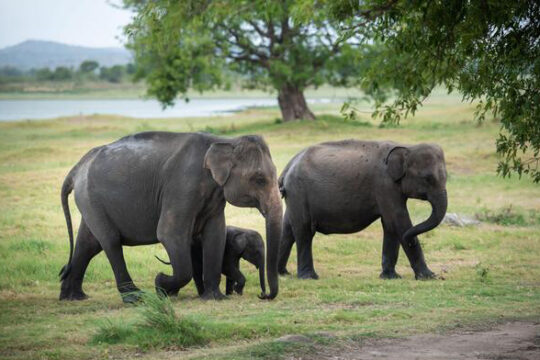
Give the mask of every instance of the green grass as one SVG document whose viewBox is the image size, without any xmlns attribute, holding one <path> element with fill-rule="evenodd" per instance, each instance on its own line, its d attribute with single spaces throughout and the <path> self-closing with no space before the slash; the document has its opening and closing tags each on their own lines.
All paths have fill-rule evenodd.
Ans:
<svg viewBox="0 0 540 360">
<path fill-rule="evenodd" d="M 525 178 L 502 179 L 496 175 L 495 139 L 500 125 L 491 121 L 479 125 L 472 120 L 474 106 L 462 104 L 453 97 L 436 94 L 414 118 L 404 121 L 399 127 L 383 128 L 363 112 L 358 121 L 344 121 L 337 115 L 338 105 L 320 105 L 314 108 L 320 119 L 314 122 L 278 123 L 278 109 L 252 109 L 231 116 L 194 119 L 133 119 L 110 116 L 78 116 L 42 121 L 0 123 L 0 309 L 0 358 L 79 359 L 140 356 L 152 359 L 174 356 L 185 358 L 274 359 L 290 354 L 302 355 L 314 350 L 322 339 L 306 344 L 276 342 L 276 338 L 286 334 L 303 334 L 315 338 L 319 332 L 331 333 L 335 338 L 325 339 L 334 346 L 371 337 L 393 337 L 486 324 L 518 318 L 540 318 L 540 222 L 540 187 Z M 392 281 L 379 280 L 382 239 L 382 230 L 378 221 L 357 235 L 316 235 L 314 242 L 315 266 L 321 278 L 316 281 L 302 281 L 292 277 L 281 277 L 279 297 L 270 302 L 259 300 L 257 269 L 241 264 L 248 281 L 243 295 L 219 302 L 205 302 L 198 299 L 194 285 L 189 284 L 156 315 L 157 325 L 144 316 L 144 310 L 160 308 L 124 306 L 115 288 L 113 275 L 106 257 L 101 253 L 90 264 L 83 287 L 91 299 L 83 302 L 59 302 L 58 272 L 68 259 L 67 233 L 59 199 L 60 186 L 69 169 L 91 148 L 133 132 L 148 130 L 197 131 L 206 129 L 227 136 L 255 133 L 264 135 L 279 172 L 296 152 L 313 143 L 348 138 L 379 140 L 389 139 L 403 143 L 436 142 L 444 148 L 448 171 L 449 211 L 482 219 L 480 226 L 460 228 L 441 226 L 421 237 L 428 265 L 446 280 L 416 281 L 402 252 L 397 269 L 404 279 Z M 153 293 L 155 274 L 171 270 L 155 260 L 154 255 L 167 257 L 161 245 L 124 249 L 129 270 L 137 285 L 149 293 Z M 256 210 L 236 208 L 228 205 L 226 209 L 227 223 L 257 230 L 264 234 L 264 221 Z M 430 208 L 425 202 L 412 200 L 408 203 L 414 223 L 427 218 Z M 75 225 L 81 220 L 74 202 L 70 200 Z M 294 249 L 288 269 L 296 272 Z"/>
<path fill-rule="evenodd" d="M 172 346 L 183 348 L 206 344 L 210 338 L 209 329 L 206 329 L 197 321 L 185 316 L 178 317 L 169 298 L 162 298 L 154 294 L 147 293 L 142 295 L 141 302 L 137 307 L 140 311 L 141 319 L 133 323 L 126 324 L 118 321 L 114 322 L 110 319 L 106 319 L 98 326 L 98 330 L 91 340 L 91 344 L 112 344 L 125 343 L 139 346 L 142 349 L 146 350 L 154 348 L 163 348 Z"/>
</svg>

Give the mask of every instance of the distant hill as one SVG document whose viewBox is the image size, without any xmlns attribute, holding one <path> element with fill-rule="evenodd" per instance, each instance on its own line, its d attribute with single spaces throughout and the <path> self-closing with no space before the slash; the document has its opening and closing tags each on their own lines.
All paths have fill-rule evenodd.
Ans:
<svg viewBox="0 0 540 360">
<path fill-rule="evenodd" d="M 69 45 L 50 41 L 28 40 L 16 45 L 0 49 L 0 67 L 7 66 L 12 66 L 24 70 L 28 70 L 32 68 L 41 68 L 45 67 L 54 68 L 58 66 L 77 67 L 85 60 L 92 60 L 96 61 L 102 66 L 123 65 L 131 61 L 131 55 L 126 49 L 120 48 L 94 48 Z"/>
</svg>

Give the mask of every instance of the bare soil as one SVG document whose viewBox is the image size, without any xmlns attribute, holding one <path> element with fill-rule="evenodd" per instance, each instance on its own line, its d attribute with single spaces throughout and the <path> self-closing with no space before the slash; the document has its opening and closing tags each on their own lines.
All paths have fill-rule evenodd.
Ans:
<svg viewBox="0 0 540 360">
<path fill-rule="evenodd" d="M 447 359 L 457 360 L 482 359 L 502 360 L 506 359 L 527 360 L 540 360 L 540 323 L 520 322 L 511 322 L 486 331 L 474 331 L 460 332 L 444 335 L 429 334 L 413 336 L 401 339 L 388 339 L 371 341 L 363 346 L 351 346 L 332 353 L 323 350 L 308 358 L 320 360 L 326 359 L 339 360 L 350 360 L 397 359 L 401 360 L 434 359 L 438 360 Z"/>
</svg>

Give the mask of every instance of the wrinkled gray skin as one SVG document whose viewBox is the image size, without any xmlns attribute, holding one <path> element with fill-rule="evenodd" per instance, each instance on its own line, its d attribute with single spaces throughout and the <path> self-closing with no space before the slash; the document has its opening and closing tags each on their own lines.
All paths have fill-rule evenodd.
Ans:
<svg viewBox="0 0 540 360">
<path fill-rule="evenodd" d="M 265 276 L 264 272 L 265 256 L 264 242 L 260 234 L 256 231 L 232 226 L 227 226 L 227 232 L 225 249 L 222 268 L 222 274 L 226 276 L 226 295 L 231 295 L 234 291 L 239 294 L 242 295 L 246 280 L 244 276 L 240 271 L 239 262 L 241 258 L 254 265 L 259 271 L 259 277 L 262 294 L 266 294 L 265 283 Z M 201 273 L 194 268 L 198 267 L 202 267 L 202 249 L 196 238 L 192 250 L 192 261 L 194 269 L 193 273 Z M 202 278 L 193 277 L 196 285 L 198 293 L 201 297 L 204 293 L 204 283 Z M 171 262 L 166 262 L 156 256 L 158 260 L 169 266 Z"/>
<path fill-rule="evenodd" d="M 422 144 L 411 146 L 400 145 L 390 142 L 378 142 L 346 140 L 345 141 L 324 143 L 309 147 L 298 154 L 287 165 L 279 179 L 280 189 L 287 205 L 284 217 L 278 271 L 282 274 L 287 274 L 286 266 L 293 243 L 297 243 L 298 278 L 319 278 L 313 267 L 312 240 L 316 231 L 325 234 L 344 234 L 357 232 L 365 228 L 380 217 L 384 233 L 383 241 L 381 278 L 400 278 L 395 269 L 401 243 L 417 279 L 433 278 L 434 274 L 427 266 L 417 236 L 434 228 L 443 220 L 447 207 L 446 180 L 447 176 L 443 151 L 438 145 Z M 432 206 L 431 217 L 413 227 L 406 205 L 408 198 L 427 200 Z"/>
<path fill-rule="evenodd" d="M 266 219 L 267 251 L 267 269 L 270 292 L 264 298 L 273 299 L 278 292 L 277 260 L 281 230 L 282 211 L 275 167 L 263 138 L 256 136 L 246 136 L 230 139 L 199 133 L 146 132 L 125 137 L 111 144 L 95 148 L 85 155 L 70 172 L 64 182 L 61 196 L 70 238 L 70 260 L 61 272 L 61 288 L 60 299 L 77 300 L 87 298 L 82 289 L 83 277 L 89 261 L 103 249 L 112 266 L 118 288 L 125 302 L 136 302 L 138 289 L 129 275 L 124 259 L 122 247 L 161 243 L 165 247 L 173 268 L 173 276 L 160 273 L 155 278 L 156 291 L 173 296 L 195 276 L 203 278 L 205 299 L 219 299 L 224 297 L 219 289 L 226 235 L 224 209 L 226 201 L 235 206 L 257 208 Z M 82 217 L 74 253 L 71 220 L 67 198 L 72 189 Z M 202 269 L 193 268 L 191 252 L 193 238 L 200 238 L 203 262 Z"/>
</svg>

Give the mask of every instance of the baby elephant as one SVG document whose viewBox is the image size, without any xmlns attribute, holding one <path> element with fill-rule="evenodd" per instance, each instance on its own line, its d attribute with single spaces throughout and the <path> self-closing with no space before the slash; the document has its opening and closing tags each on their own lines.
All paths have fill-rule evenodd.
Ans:
<svg viewBox="0 0 540 360">
<path fill-rule="evenodd" d="M 222 272 L 226 277 L 226 294 L 231 295 L 234 291 L 241 295 L 246 281 L 244 275 L 240 272 L 239 265 L 240 258 L 242 258 L 255 266 L 259 271 L 260 284 L 263 295 L 266 293 L 265 284 L 265 257 L 264 259 L 265 250 L 263 240 L 261 236 L 257 231 L 231 226 L 227 226 L 226 231 L 226 242 L 222 268 Z M 197 267 L 202 267 L 202 255 L 199 242 L 195 240 L 192 250 L 193 268 L 194 279 L 199 296 L 204 293 L 204 286 L 202 276 L 202 272 L 198 271 Z M 165 264 L 171 264 L 158 258 L 158 260 Z"/>
</svg>

